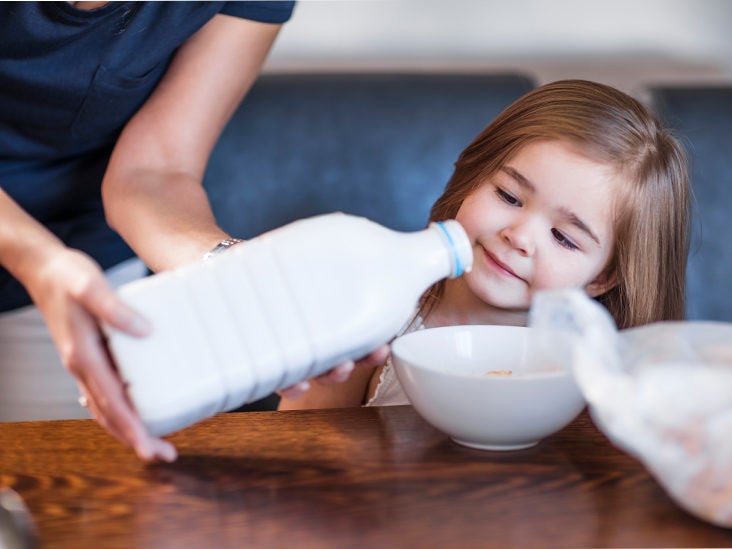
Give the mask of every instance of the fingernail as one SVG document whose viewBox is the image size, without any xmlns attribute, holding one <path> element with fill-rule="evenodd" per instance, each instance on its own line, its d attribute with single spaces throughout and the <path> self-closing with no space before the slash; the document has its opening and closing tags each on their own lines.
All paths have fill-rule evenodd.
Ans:
<svg viewBox="0 0 732 549">
<path fill-rule="evenodd" d="M 130 329 L 138 335 L 144 336 L 149 334 L 152 329 L 152 325 L 144 318 L 138 315 L 133 315 L 129 320 L 128 325 Z"/>
<path fill-rule="evenodd" d="M 174 462 L 177 458 L 177 451 L 173 445 L 165 441 L 161 440 L 157 443 L 157 447 L 158 445 L 157 456 L 164 461 L 170 463 Z"/>
<path fill-rule="evenodd" d="M 348 361 L 341 364 L 337 366 L 334 373 L 335 373 L 338 380 L 346 380 L 354 369 L 356 364 L 352 361 Z"/>
<path fill-rule="evenodd" d="M 116 307 L 109 321 L 112 326 L 119 330 L 122 330 L 131 334 L 139 336 L 145 336 L 151 331 L 152 327 L 149 321 L 140 314 L 123 304 L 123 305 Z"/>
</svg>

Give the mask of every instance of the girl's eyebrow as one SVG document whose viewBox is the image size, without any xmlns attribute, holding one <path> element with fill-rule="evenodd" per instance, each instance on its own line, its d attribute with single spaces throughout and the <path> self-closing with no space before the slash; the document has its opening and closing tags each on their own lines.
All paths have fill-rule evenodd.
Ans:
<svg viewBox="0 0 732 549">
<path fill-rule="evenodd" d="M 505 172 L 511 177 L 520 185 L 530 191 L 535 193 L 535 186 L 522 174 L 515 169 L 509 166 L 502 166 L 501 171 Z"/>
<path fill-rule="evenodd" d="M 585 233 L 595 242 L 600 246 L 600 240 L 584 221 L 582 221 L 573 211 L 563 207 L 559 209 L 561 215 L 577 228 Z M 534 193 L 536 189 L 534 185 L 522 174 L 514 168 L 507 166 L 502 166 L 500 169 L 512 178 L 521 186 Z"/>
<path fill-rule="evenodd" d="M 566 218 L 570 223 L 588 235 L 592 240 L 596 242 L 599 247 L 600 243 L 599 239 L 585 223 L 572 211 L 562 207 L 559 210 L 562 216 Z"/>
</svg>

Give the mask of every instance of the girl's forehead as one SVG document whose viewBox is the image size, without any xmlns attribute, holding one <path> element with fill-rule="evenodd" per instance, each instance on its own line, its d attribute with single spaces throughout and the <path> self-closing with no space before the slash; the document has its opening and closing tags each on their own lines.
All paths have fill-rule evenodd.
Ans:
<svg viewBox="0 0 732 549">
<path fill-rule="evenodd" d="M 620 173 L 616 165 L 608 161 L 599 159 L 574 143 L 560 140 L 542 140 L 528 143 L 520 148 L 497 167 L 497 171 L 516 173 L 525 180 L 538 186 L 544 182 L 555 184 L 563 183 L 574 184 L 582 186 L 595 183 L 602 184 L 615 183 Z"/>
<path fill-rule="evenodd" d="M 614 164 L 607 157 L 607 155 L 592 144 L 575 139 L 565 138 L 538 138 L 527 140 L 508 155 L 502 164 L 507 163 L 519 156 L 525 156 L 539 150 L 549 150 L 555 154 L 559 151 L 567 155 L 581 158 L 589 162 L 605 165 L 610 167 Z"/>
</svg>

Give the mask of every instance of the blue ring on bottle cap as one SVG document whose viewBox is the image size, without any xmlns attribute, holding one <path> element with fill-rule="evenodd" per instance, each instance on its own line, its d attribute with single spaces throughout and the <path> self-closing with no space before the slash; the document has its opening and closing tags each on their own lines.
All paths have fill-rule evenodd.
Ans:
<svg viewBox="0 0 732 549">
<path fill-rule="evenodd" d="M 455 278 L 461 276 L 464 272 L 462 264 L 459 256 L 456 249 L 456 246 L 449 232 L 445 227 L 443 222 L 435 222 L 440 228 L 445 235 L 452 250 L 455 259 L 456 269 L 456 273 L 454 276 Z"/>
</svg>

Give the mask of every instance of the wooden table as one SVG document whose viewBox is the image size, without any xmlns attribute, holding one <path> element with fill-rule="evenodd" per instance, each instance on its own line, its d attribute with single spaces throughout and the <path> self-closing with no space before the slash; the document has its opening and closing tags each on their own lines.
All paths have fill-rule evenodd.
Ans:
<svg viewBox="0 0 732 549">
<path fill-rule="evenodd" d="M 172 436 L 181 453 L 177 463 L 145 465 L 89 420 L 0 424 L 0 486 L 12 486 L 25 500 L 35 520 L 43 547 L 106 548 L 335 547 L 565 547 L 732 546 L 732 532 L 697 520 L 677 507 L 638 462 L 612 447 L 584 412 L 572 425 L 531 449 L 505 453 L 474 450 L 457 445 L 425 423 L 409 406 L 334 410 L 221 414 Z"/>
</svg>

